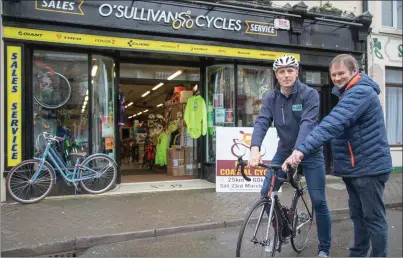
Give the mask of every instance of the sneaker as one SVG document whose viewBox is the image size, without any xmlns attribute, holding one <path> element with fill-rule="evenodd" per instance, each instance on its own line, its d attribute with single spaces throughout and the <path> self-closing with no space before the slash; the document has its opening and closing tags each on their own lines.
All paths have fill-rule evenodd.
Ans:
<svg viewBox="0 0 403 258">
<path fill-rule="evenodd" d="M 320 251 L 318 255 L 318 257 L 329 257 L 325 252 L 321 251 Z"/>
</svg>

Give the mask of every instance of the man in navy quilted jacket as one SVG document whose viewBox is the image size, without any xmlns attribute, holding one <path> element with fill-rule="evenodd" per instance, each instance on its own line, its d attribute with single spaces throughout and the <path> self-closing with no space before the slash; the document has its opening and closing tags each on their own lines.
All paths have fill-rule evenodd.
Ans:
<svg viewBox="0 0 403 258">
<path fill-rule="evenodd" d="M 334 58 L 330 65 L 331 78 L 335 86 L 331 92 L 341 98 L 328 116 L 323 119 L 320 124 L 316 126 L 285 162 L 282 168 L 286 168 L 287 164 L 297 165 L 307 156 L 319 148 L 326 142 L 332 140 L 334 175 L 342 177 L 348 191 L 350 215 L 354 225 L 354 245 L 350 250 L 350 256 L 357 257 L 367 256 L 370 245 L 372 245 L 371 257 L 387 256 L 388 242 L 388 228 L 383 197 L 385 184 L 389 178 L 392 168 L 392 163 L 389 144 L 387 138 L 383 112 L 378 96 L 380 89 L 378 85 L 364 73 L 359 73 L 357 61 L 351 55 L 343 54 Z"/>
<path fill-rule="evenodd" d="M 276 59 L 273 65 L 273 69 L 278 80 L 278 85 L 272 90 L 267 95 L 254 125 L 254 129 L 251 142 L 251 149 L 249 163 L 250 167 L 256 167 L 261 161 L 260 147 L 267 132 L 273 122 L 279 137 L 279 141 L 276 153 L 272 159 L 272 164 L 282 164 L 289 156 L 292 152 L 306 137 L 317 124 L 319 113 L 319 95 L 317 91 L 299 81 L 298 76 L 298 72 L 299 64 L 295 57 L 289 55 L 285 55 Z M 310 197 L 315 211 L 318 236 L 318 257 L 327 257 L 330 255 L 331 243 L 331 216 L 327 205 L 325 193 L 326 179 L 325 165 L 323 153 L 323 149 L 319 148 L 308 157 L 302 163 Z M 261 191 L 261 197 L 267 197 L 269 190 L 269 181 L 272 171 L 267 169 L 266 176 Z M 287 230 L 282 231 L 284 239 L 283 244 L 289 243 L 289 239 Z M 286 173 L 281 170 L 280 177 L 286 177 Z"/>
</svg>

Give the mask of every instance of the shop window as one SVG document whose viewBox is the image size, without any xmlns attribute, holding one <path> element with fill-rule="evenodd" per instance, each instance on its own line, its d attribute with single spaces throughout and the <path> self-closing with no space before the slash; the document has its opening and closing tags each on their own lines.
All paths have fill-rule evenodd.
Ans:
<svg viewBox="0 0 403 258">
<path fill-rule="evenodd" d="M 402 145 L 402 136 L 403 124 L 402 120 L 403 112 L 403 82 L 402 78 L 403 74 L 401 69 L 387 69 L 386 72 L 386 124 L 388 139 L 390 145 Z"/>
<path fill-rule="evenodd" d="M 206 139 L 207 143 L 207 149 L 206 162 L 215 162 L 216 156 L 216 143 L 215 128 L 216 126 L 229 127 L 234 127 L 235 123 L 234 110 L 235 106 L 234 73 L 234 66 L 230 65 L 219 65 L 215 66 L 207 67 L 207 101 L 208 123 L 208 130 Z"/>
<path fill-rule="evenodd" d="M 88 151 L 88 113 L 82 106 L 88 101 L 88 56 L 84 55 L 69 53 L 63 53 L 44 51 L 34 51 L 33 74 L 33 90 L 34 136 L 35 156 L 41 154 L 44 143 L 40 133 L 47 132 L 65 138 L 65 141 L 56 147 L 66 162 L 71 162 L 68 156 L 68 152 Z"/>
<path fill-rule="evenodd" d="M 403 24 L 402 17 L 402 1 L 382 1 L 382 26 L 385 27 L 390 27 L 402 30 L 402 22 Z"/>
<path fill-rule="evenodd" d="M 303 71 L 302 74 L 301 78 L 302 82 L 308 85 L 328 85 L 329 83 L 329 76 L 328 72 L 314 71 Z"/>
<path fill-rule="evenodd" d="M 101 56 L 93 55 L 92 60 L 91 79 L 92 77 L 92 105 L 91 109 L 92 121 L 92 153 L 104 153 L 109 155 L 115 159 L 115 127 L 114 114 L 115 84 L 115 69 L 114 60 L 110 58 Z"/>
<path fill-rule="evenodd" d="M 238 66 L 238 95 L 237 99 L 238 123 L 238 127 L 253 127 L 254 122 L 258 115 L 261 107 L 263 103 L 263 99 L 267 94 L 270 90 L 274 88 L 274 77 L 272 69 L 264 67 L 242 66 Z"/>
</svg>

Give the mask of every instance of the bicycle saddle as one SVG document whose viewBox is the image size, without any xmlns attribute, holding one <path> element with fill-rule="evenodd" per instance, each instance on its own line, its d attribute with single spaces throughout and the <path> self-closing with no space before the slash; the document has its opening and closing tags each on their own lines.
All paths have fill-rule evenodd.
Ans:
<svg viewBox="0 0 403 258">
<path fill-rule="evenodd" d="M 71 153 L 68 155 L 73 156 L 80 157 L 84 157 L 88 154 L 85 152 L 80 152 L 76 153 Z"/>
</svg>

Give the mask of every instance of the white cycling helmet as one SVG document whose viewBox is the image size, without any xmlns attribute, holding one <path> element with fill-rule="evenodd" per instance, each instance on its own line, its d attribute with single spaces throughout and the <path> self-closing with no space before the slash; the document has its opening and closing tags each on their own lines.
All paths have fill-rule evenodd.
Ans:
<svg viewBox="0 0 403 258">
<path fill-rule="evenodd" d="M 286 55 L 284 55 L 276 59 L 273 65 L 273 70 L 276 71 L 280 68 L 285 67 L 291 67 L 298 68 L 299 66 L 299 64 L 297 60 L 294 56 Z"/>
</svg>

